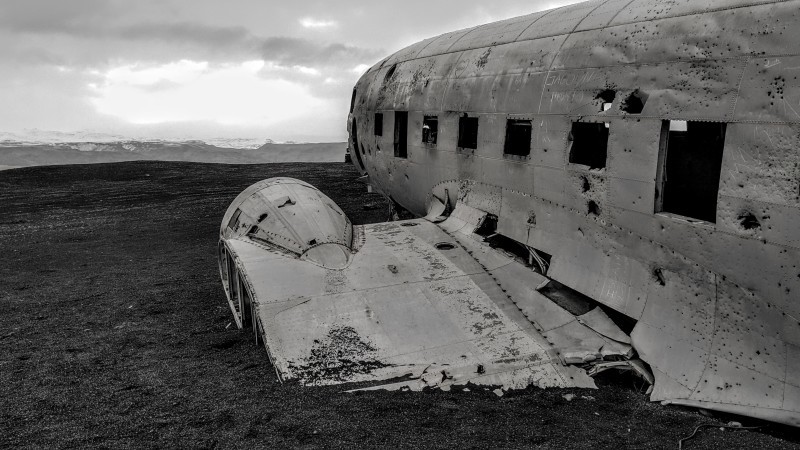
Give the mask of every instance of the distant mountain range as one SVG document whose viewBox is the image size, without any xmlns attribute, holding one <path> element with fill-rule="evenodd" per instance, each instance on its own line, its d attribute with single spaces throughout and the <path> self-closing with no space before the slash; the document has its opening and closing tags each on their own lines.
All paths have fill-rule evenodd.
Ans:
<svg viewBox="0 0 800 450">
<path fill-rule="evenodd" d="M 33 130 L 25 132 L 24 136 L 0 132 L 0 169 L 26 166 L 114 162 L 140 160 L 182 161 L 237 164 L 287 162 L 343 162 L 347 143 L 276 143 L 268 139 L 226 138 L 203 140 L 140 140 L 99 133 L 67 133 Z"/>
</svg>

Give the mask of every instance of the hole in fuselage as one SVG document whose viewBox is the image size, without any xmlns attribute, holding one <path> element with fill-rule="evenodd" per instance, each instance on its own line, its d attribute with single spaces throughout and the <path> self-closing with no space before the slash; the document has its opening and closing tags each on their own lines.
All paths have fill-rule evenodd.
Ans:
<svg viewBox="0 0 800 450">
<path fill-rule="evenodd" d="M 631 114 L 640 114 L 642 111 L 646 103 L 649 96 L 641 90 L 636 89 L 624 100 L 620 106 L 620 109 L 625 112 Z"/>
<path fill-rule="evenodd" d="M 600 113 L 611 109 L 614 100 L 616 96 L 616 91 L 611 89 L 607 89 L 600 92 L 596 97 L 597 100 L 600 100 Z"/>
<path fill-rule="evenodd" d="M 455 248 L 455 245 L 451 243 L 445 242 L 441 242 L 436 244 L 435 243 L 435 247 L 440 250 L 451 250 Z"/>
<path fill-rule="evenodd" d="M 753 213 L 749 212 L 741 212 L 737 218 L 740 222 L 741 227 L 746 230 L 751 230 L 761 228 L 761 224 L 757 218 Z"/>
<path fill-rule="evenodd" d="M 591 185 L 587 177 L 585 176 L 581 176 L 581 184 L 582 192 L 586 193 L 587 192 L 591 189 Z"/>
<path fill-rule="evenodd" d="M 606 167 L 607 152 L 607 145 L 609 134 L 609 130 L 604 123 L 595 123 L 573 122 L 571 130 L 568 137 L 570 144 L 569 159 L 569 163 L 585 165 L 592 169 L 600 169 Z"/>
<path fill-rule="evenodd" d="M 598 216 L 600 215 L 600 208 L 598 204 L 594 201 L 590 200 L 587 204 L 588 213 Z"/>
</svg>

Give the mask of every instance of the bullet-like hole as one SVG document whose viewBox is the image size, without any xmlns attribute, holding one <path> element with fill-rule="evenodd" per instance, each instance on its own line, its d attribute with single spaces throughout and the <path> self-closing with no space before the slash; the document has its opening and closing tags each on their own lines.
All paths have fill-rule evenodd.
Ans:
<svg viewBox="0 0 800 450">
<path fill-rule="evenodd" d="M 737 218 L 739 221 L 742 228 L 746 230 L 751 230 L 761 228 L 761 225 L 759 221 L 753 213 L 746 211 L 744 211 L 739 214 Z"/>
<path fill-rule="evenodd" d="M 591 189 L 591 184 L 586 176 L 581 176 L 581 178 L 582 192 L 586 193 L 587 192 Z"/>
<path fill-rule="evenodd" d="M 666 282 L 661 268 L 655 268 L 653 271 L 653 276 L 656 281 L 662 286 L 665 286 Z"/>
<path fill-rule="evenodd" d="M 591 200 L 587 203 L 588 212 L 591 214 L 598 216 L 600 215 L 600 207 L 595 201 Z"/>
</svg>

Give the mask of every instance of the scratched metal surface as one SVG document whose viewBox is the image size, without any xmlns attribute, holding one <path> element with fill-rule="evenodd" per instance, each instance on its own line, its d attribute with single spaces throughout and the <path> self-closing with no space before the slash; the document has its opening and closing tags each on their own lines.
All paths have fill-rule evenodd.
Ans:
<svg viewBox="0 0 800 450">
<path fill-rule="evenodd" d="M 653 398 L 736 412 L 800 426 L 800 375 L 796 357 L 800 343 L 800 148 L 800 65 L 796 43 L 800 37 L 800 1 L 737 0 L 693 1 L 612 0 L 588 2 L 443 35 L 414 45 L 391 56 L 369 70 L 356 85 L 356 102 L 351 117 L 361 130 L 359 144 L 366 150 L 357 166 L 370 176 L 371 184 L 416 214 L 424 215 L 434 192 L 441 199 L 445 186 L 453 199 L 497 215 L 499 233 L 554 255 L 549 276 L 639 321 L 631 339 L 657 376 Z M 728 122 L 715 223 L 700 223 L 653 212 L 661 126 L 664 119 Z M 608 122 L 610 131 L 607 166 L 598 171 L 568 162 L 568 133 L 574 120 Z M 518 159 L 503 156 L 506 118 L 530 118 L 534 123 L 530 157 Z M 478 149 L 457 149 L 458 118 L 465 113 L 480 120 Z M 408 159 L 392 156 L 394 110 L 408 111 Z M 421 144 L 422 117 L 428 113 L 439 116 L 438 144 Z M 638 88 L 649 96 L 640 114 L 628 114 L 621 107 L 623 100 Z M 604 112 L 595 97 L 605 88 L 617 91 L 611 108 Z M 373 136 L 374 112 L 383 112 L 383 136 Z M 739 217 L 746 212 L 759 220 L 756 227 L 744 227 Z"/>
<path fill-rule="evenodd" d="M 478 262 L 448 234 L 430 222 L 418 220 L 410 222 L 370 225 L 363 228 L 364 243 L 345 269 L 330 269 L 266 249 L 245 238 L 225 239 L 228 251 L 234 255 L 240 276 L 252 294 L 265 345 L 280 377 L 285 380 L 295 379 L 306 384 L 321 384 L 385 380 L 408 376 L 407 387 L 446 387 L 452 384 L 472 383 L 517 388 L 533 385 L 544 387 L 594 387 L 592 380 L 580 369 L 563 365 L 547 339 L 538 332 L 506 298 L 500 288 L 493 284 Z M 440 242 L 453 242 L 454 249 L 440 251 L 434 245 Z M 401 226 L 413 222 L 415 227 Z"/>
</svg>

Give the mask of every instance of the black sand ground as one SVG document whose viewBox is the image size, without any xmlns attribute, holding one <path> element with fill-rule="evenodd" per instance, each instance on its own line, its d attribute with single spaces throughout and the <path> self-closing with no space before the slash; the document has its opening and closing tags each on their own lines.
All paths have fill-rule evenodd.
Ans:
<svg viewBox="0 0 800 450">
<path fill-rule="evenodd" d="M 497 397 L 489 391 L 404 393 L 396 392 L 342 393 L 343 387 L 311 388 L 278 384 L 263 348 L 256 347 L 251 336 L 235 329 L 219 282 L 215 256 L 219 222 L 230 201 L 250 183 L 272 176 L 297 176 L 323 189 L 357 224 L 384 220 L 387 208 L 379 196 L 366 194 L 351 166 L 340 164 L 213 165 L 190 163 L 133 162 L 109 164 L 26 168 L 0 172 L 0 408 L 0 447 L 214 448 L 351 447 L 397 447 L 673 448 L 700 423 L 722 423 L 692 411 L 650 403 L 645 396 L 621 384 L 597 390 L 544 390 L 533 388 Z M 769 426 L 758 432 L 703 429 L 684 448 L 799 448 L 796 429 Z M 567 392 L 577 394 L 571 402 L 563 397 Z"/>
</svg>

